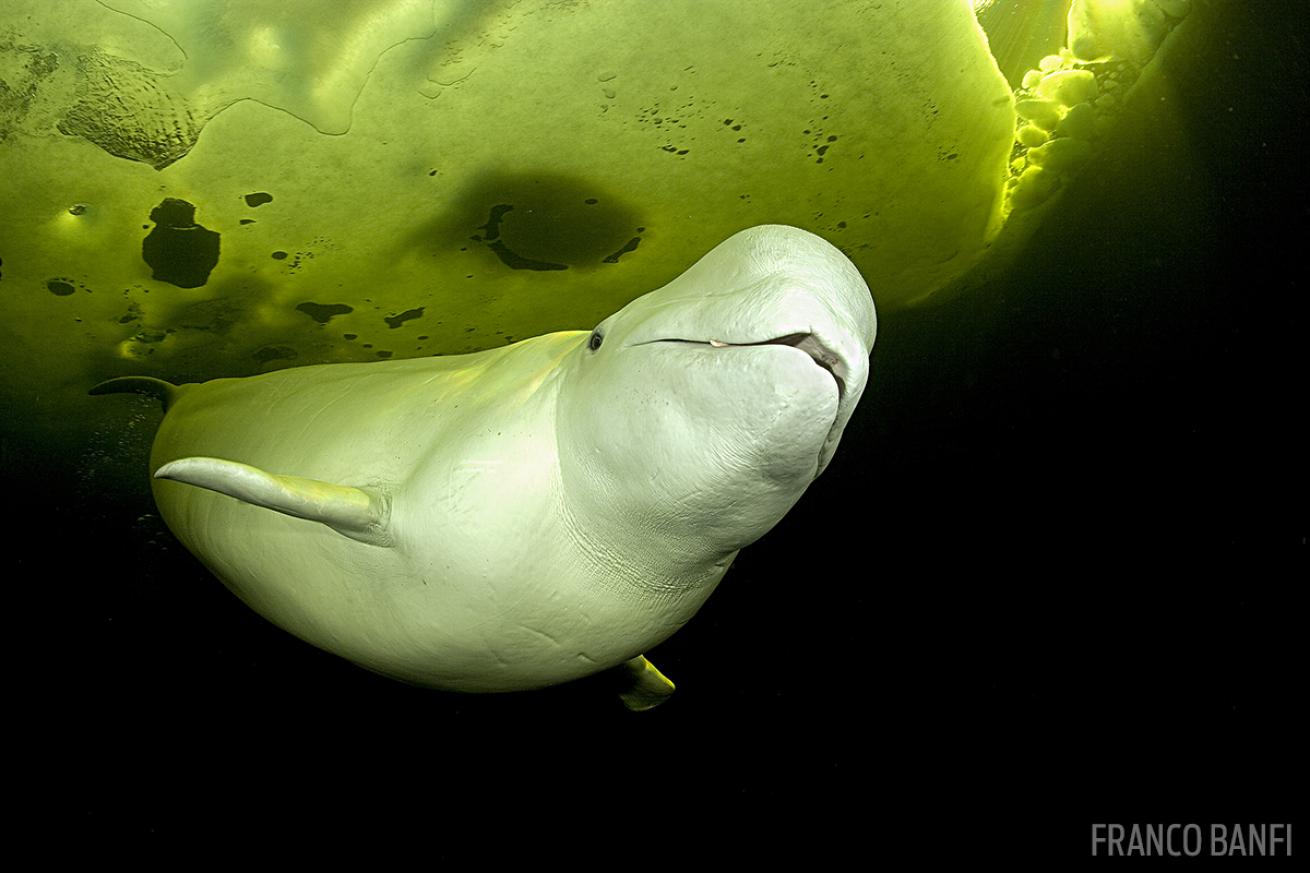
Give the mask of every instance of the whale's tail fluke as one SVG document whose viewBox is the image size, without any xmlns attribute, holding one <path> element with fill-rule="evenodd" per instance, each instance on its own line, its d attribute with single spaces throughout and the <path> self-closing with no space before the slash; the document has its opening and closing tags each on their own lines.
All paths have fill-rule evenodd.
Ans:
<svg viewBox="0 0 1310 873">
<path fill-rule="evenodd" d="M 88 393 L 92 395 L 99 395 L 119 393 L 136 393 L 159 398 L 165 412 L 174 404 L 180 395 L 183 387 L 156 378 L 139 376 L 129 376 L 109 379 L 92 387 Z"/>
</svg>

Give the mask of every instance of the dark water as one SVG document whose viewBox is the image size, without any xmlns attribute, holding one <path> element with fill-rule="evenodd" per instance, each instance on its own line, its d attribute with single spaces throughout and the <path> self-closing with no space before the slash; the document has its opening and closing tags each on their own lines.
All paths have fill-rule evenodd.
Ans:
<svg viewBox="0 0 1310 873">
<path fill-rule="evenodd" d="M 111 498 L 9 454 L 13 675 L 23 695 L 9 713 L 23 737 L 10 751 L 41 776 L 25 806 L 66 840 L 107 847 L 301 842 L 322 849 L 361 836 L 384 858 L 403 844 L 431 863 L 472 853 L 489 864 L 506 855 L 674 864 L 704 860 L 907 867 L 984 858 L 1005 866 L 1065 869 L 1086 860 L 1090 822 L 1265 822 L 1294 820 L 1306 773 L 1295 743 L 1305 736 L 1301 588 L 1306 571 L 1305 462 L 1306 35 L 1303 18 L 1263 19 L 1247 4 L 1229 4 L 1224 27 L 1196 36 L 1189 57 L 1213 76 L 1178 75 L 1173 97 L 1182 130 L 1161 129 L 1140 106 L 1121 147 L 1097 158 L 1014 267 L 953 303 L 883 319 L 870 387 L 832 467 L 774 532 L 748 550 L 700 615 L 650 657 L 680 688 L 671 703 L 644 715 L 624 712 L 599 680 L 521 696 L 459 697 L 397 685 L 305 646 L 252 614 L 158 528 L 142 483 Z"/>
</svg>

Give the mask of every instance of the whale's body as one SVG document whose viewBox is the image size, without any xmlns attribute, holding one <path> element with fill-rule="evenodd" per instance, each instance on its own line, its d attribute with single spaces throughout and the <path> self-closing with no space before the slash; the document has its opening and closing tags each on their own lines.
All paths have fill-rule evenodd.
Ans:
<svg viewBox="0 0 1310 873">
<path fill-rule="evenodd" d="M 457 691 L 502 691 L 547 686 L 627 663 L 663 679 L 639 655 L 681 628 L 714 590 L 739 549 L 775 525 L 827 463 L 865 383 L 876 321 L 868 289 L 848 260 L 823 240 L 793 228 L 766 225 L 733 235 L 671 284 L 635 300 L 591 331 L 557 332 L 471 355 L 304 367 L 167 389 L 166 413 L 151 451 L 155 501 L 175 536 L 248 605 L 289 632 L 372 670 L 413 683 Z M 130 390 L 130 379 L 100 390 Z"/>
</svg>

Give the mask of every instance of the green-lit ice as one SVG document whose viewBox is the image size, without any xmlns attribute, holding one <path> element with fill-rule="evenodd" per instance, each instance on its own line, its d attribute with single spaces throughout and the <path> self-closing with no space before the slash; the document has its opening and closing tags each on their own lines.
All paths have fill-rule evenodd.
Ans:
<svg viewBox="0 0 1310 873">
<path fill-rule="evenodd" d="M 492 347 L 547 331 L 584 326 L 676 275 L 707 249 L 744 227 L 770 222 L 799 226 L 831 240 L 857 264 L 884 312 L 929 299 L 975 266 L 1017 211 L 1037 215 L 1111 134 L 1117 106 L 1189 3 L 1158 0 L 1078 0 L 1071 4 L 921 0 L 813 4 L 784 0 L 667 0 L 658 4 L 367 0 L 323 4 L 242 0 L 9 0 L 0 12 L 0 286 L 5 294 L 0 397 L 20 408 L 41 397 L 34 425 L 107 414 L 85 408 L 84 388 L 108 376 L 137 372 L 180 381 L 249 374 L 297 364 L 448 354 Z"/>
</svg>

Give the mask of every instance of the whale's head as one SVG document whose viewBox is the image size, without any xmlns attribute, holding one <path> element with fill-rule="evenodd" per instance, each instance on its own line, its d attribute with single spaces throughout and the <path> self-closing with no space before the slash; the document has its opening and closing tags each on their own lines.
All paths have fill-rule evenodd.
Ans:
<svg viewBox="0 0 1310 873">
<path fill-rule="evenodd" d="M 573 506 L 597 513 L 590 521 L 611 528 L 629 528 L 643 537 L 691 538 L 679 546 L 694 552 L 727 553 L 752 542 L 774 525 L 828 465 L 867 381 L 877 321 L 869 289 L 851 262 L 834 247 L 813 234 L 787 226 L 760 226 L 734 234 L 670 283 L 635 300 L 579 338 L 560 391 L 558 420 L 561 472 Z"/>
</svg>

